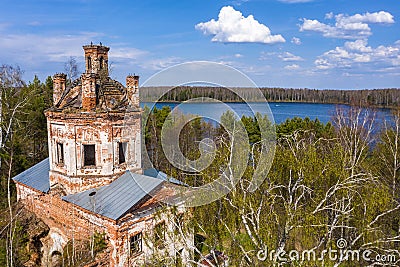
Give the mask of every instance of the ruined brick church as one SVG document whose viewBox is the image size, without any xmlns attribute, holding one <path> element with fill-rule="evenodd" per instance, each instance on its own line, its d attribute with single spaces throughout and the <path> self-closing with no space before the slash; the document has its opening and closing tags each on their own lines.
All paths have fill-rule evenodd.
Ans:
<svg viewBox="0 0 400 267">
<path fill-rule="evenodd" d="M 85 71 L 78 79 L 67 85 L 66 74 L 55 74 L 53 78 L 53 106 L 45 112 L 47 120 L 49 157 L 13 178 L 17 188 L 18 199 L 29 210 L 36 214 L 50 229 L 46 237 L 41 239 L 43 245 L 41 262 L 43 266 L 51 266 L 54 257 L 63 255 L 67 244 L 73 244 L 77 240 L 90 240 L 95 233 L 103 233 L 107 244 L 107 262 L 96 262 L 102 266 L 139 266 L 154 255 L 155 251 L 161 251 L 165 255 L 176 258 L 177 264 L 183 266 L 191 253 L 192 237 L 182 237 L 175 239 L 164 233 L 169 231 L 173 232 L 177 222 L 176 215 L 169 216 L 161 200 L 174 194 L 174 187 L 180 185 L 167 182 L 166 175 L 154 169 L 143 171 L 141 161 L 141 117 L 142 111 L 139 105 L 139 76 L 131 75 L 127 76 L 125 85 L 110 78 L 108 72 L 108 46 L 90 44 L 83 47 L 85 55 Z M 157 239 L 164 239 L 166 246 L 159 247 L 156 243 Z M 178 207 L 178 217 L 182 219 L 184 208 Z"/>
</svg>

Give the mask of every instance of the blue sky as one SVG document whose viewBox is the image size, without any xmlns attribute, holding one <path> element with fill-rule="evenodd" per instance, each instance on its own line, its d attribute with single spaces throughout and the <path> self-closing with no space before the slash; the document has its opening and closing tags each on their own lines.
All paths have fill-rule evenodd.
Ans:
<svg viewBox="0 0 400 267">
<path fill-rule="evenodd" d="M 82 45 L 101 42 L 110 47 L 111 76 L 123 82 L 126 75 L 132 73 L 140 74 L 142 82 L 164 68 L 187 61 L 204 60 L 224 63 L 238 69 L 255 81 L 258 86 L 330 89 L 388 88 L 400 87 L 400 9 L 395 0 L 370 1 L 366 0 L 245 0 L 219 1 L 203 0 L 168 1 L 164 0 L 120 1 L 70 0 L 66 1 L 56 0 L 16 1 L 2 0 L 0 12 L 0 63 L 18 65 L 25 71 L 24 78 L 31 81 L 36 73 L 42 81 L 48 76 L 64 70 L 64 64 L 70 56 L 75 56 L 83 72 L 83 54 Z"/>
</svg>

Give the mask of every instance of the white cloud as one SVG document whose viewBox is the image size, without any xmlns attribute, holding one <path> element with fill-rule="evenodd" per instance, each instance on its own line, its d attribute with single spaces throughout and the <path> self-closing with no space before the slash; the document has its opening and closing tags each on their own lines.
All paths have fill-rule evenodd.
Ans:
<svg viewBox="0 0 400 267">
<path fill-rule="evenodd" d="M 237 53 L 233 56 L 236 58 L 241 58 L 244 56 L 241 54 Z"/>
<path fill-rule="evenodd" d="M 375 48 L 368 46 L 366 40 L 357 40 L 355 41 L 351 41 L 345 42 L 344 46 L 336 48 L 326 52 L 315 60 L 315 64 L 317 68 L 322 70 L 338 68 L 345 69 L 355 69 L 363 67 L 372 72 L 377 72 L 383 69 L 392 68 L 400 69 L 400 43 L 398 40 L 394 45 L 388 46 L 384 46 L 382 45 Z"/>
<path fill-rule="evenodd" d="M 88 32 L 86 33 L 81 33 L 74 35 L 61 35 L 45 36 L 33 34 L 12 34 L 2 33 L 2 38 L 0 38 L 0 49 L 7 51 L 7 55 L 13 60 L 22 63 L 30 63 L 43 62 L 44 60 L 54 62 L 64 62 L 71 56 L 79 57 L 83 55 L 82 45 L 89 43 L 91 40 L 96 39 L 102 35 L 98 33 Z"/>
<path fill-rule="evenodd" d="M 365 52 L 372 52 L 372 48 L 368 46 L 367 48 L 366 44 L 367 46 L 367 41 L 365 40 L 357 40 L 353 42 L 345 42 L 345 46 L 346 50 L 350 51 Z"/>
<path fill-rule="evenodd" d="M 47 36 L 35 34 L 22 34 L 20 35 L 3 33 L 0 39 L 0 49 L 7 51 L 7 54 L 2 57 L 0 55 L 0 60 L 4 62 L 13 62 L 20 64 L 34 66 L 51 62 L 58 63 L 65 63 L 71 56 L 78 58 L 79 61 L 83 61 L 83 51 L 82 46 L 90 43 L 94 40 L 100 39 L 105 36 L 101 33 L 89 32 L 72 35 L 59 35 Z M 130 47 L 125 45 L 115 44 L 116 45 L 111 45 L 110 54 L 111 61 L 123 61 L 135 59 L 148 53 L 145 51 Z"/>
<path fill-rule="evenodd" d="M 351 16 L 340 14 L 336 16 L 336 20 L 345 23 L 357 23 L 361 22 L 370 23 L 394 23 L 394 19 L 392 15 L 388 12 L 384 11 L 380 11 L 378 12 L 370 13 L 368 12 L 362 15 L 358 14 Z"/>
<path fill-rule="evenodd" d="M 82 46 L 101 39 L 105 40 L 110 38 L 101 33 L 89 32 L 78 33 L 73 35 L 62 35 L 26 34 L 17 34 L 5 32 L 0 30 L 0 50 L 8 52 L 0 54 L 0 61 L 7 64 L 18 65 L 25 71 L 24 76 L 28 79 L 32 79 L 33 75 L 37 75 L 43 79 L 47 76 L 55 73 L 64 71 L 64 64 L 71 56 L 77 58 L 78 67 L 81 73 L 84 68 L 84 53 Z M 177 58 L 165 58 L 154 55 L 147 51 L 131 47 L 125 43 L 106 43 L 102 43 L 110 47 L 109 61 L 113 69 L 111 76 L 116 79 L 123 80 L 128 71 L 146 73 L 155 71 L 180 62 Z"/>
<path fill-rule="evenodd" d="M 272 66 L 268 65 L 260 65 L 262 66 L 256 65 L 241 64 L 235 63 L 237 64 L 231 64 L 231 66 L 232 66 L 247 74 L 250 74 L 259 76 L 263 76 L 267 73 L 271 73 L 273 70 Z"/>
<path fill-rule="evenodd" d="M 295 37 L 293 37 L 291 41 L 291 43 L 298 45 L 301 45 L 302 43 L 300 39 L 301 38 Z"/>
<path fill-rule="evenodd" d="M 305 59 L 301 58 L 303 57 L 297 56 L 289 52 L 285 52 L 278 55 L 278 57 L 284 61 L 301 61 Z"/>
<path fill-rule="evenodd" d="M 334 13 L 333 12 L 329 12 L 331 13 L 327 13 L 325 16 L 325 19 L 332 19 L 334 17 Z"/>
<path fill-rule="evenodd" d="M 140 57 L 148 54 L 148 52 L 139 49 L 126 46 L 113 45 L 110 50 L 109 54 L 110 54 L 109 58 L 120 59 L 126 59 L 128 60 L 137 59 Z"/>
<path fill-rule="evenodd" d="M 277 54 L 273 52 L 266 52 L 262 51 L 260 54 L 260 55 L 258 59 L 261 60 L 268 60 L 272 58 L 272 56 L 274 56 Z"/>
<path fill-rule="evenodd" d="M 305 60 L 301 57 L 293 54 L 289 52 L 284 52 L 280 53 L 274 52 L 261 52 L 259 59 L 260 60 L 269 60 L 273 58 L 271 57 L 276 57 L 286 62 L 295 61 L 301 61 Z"/>
<path fill-rule="evenodd" d="M 291 64 L 293 65 L 286 65 L 284 68 L 284 69 L 289 70 L 296 70 L 300 68 L 300 66 L 296 64 Z"/>
<path fill-rule="evenodd" d="M 168 57 L 166 58 L 152 59 L 141 61 L 143 62 L 139 64 L 142 68 L 152 70 L 159 71 L 177 64 L 182 63 L 182 59 L 181 59 L 177 57 Z"/>
<path fill-rule="evenodd" d="M 260 43 L 271 44 L 285 42 L 285 39 L 280 34 L 276 35 L 272 35 L 270 29 L 266 26 L 260 23 L 251 15 L 244 17 L 241 12 L 236 10 L 230 6 L 226 6 L 221 8 L 220 12 L 218 16 L 218 20 L 211 19 L 210 21 L 198 23 L 195 27 L 197 30 L 201 30 L 204 34 L 213 35 L 212 42 L 236 43 Z"/>
<path fill-rule="evenodd" d="M 300 31 L 311 31 L 318 32 L 322 33 L 324 37 L 332 38 L 351 39 L 357 39 L 366 38 L 372 34 L 369 24 L 393 24 L 394 20 L 393 15 L 388 12 L 384 11 L 378 11 L 380 12 L 369 13 L 369 12 L 362 14 L 356 14 L 351 16 L 343 14 L 339 14 L 335 16 L 333 13 L 329 13 L 325 15 L 325 19 L 331 19 L 335 17 L 335 24 L 331 25 L 323 23 L 317 20 L 303 18 L 300 27 Z"/>
</svg>

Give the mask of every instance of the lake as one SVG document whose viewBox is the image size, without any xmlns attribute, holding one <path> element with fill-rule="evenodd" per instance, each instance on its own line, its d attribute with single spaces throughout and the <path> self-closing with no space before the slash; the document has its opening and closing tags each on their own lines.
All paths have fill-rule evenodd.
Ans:
<svg viewBox="0 0 400 267">
<path fill-rule="evenodd" d="M 284 122 L 288 118 L 300 117 L 303 118 L 308 117 L 313 120 L 317 118 L 322 122 L 326 123 L 332 120 L 332 116 L 334 116 L 337 107 L 348 109 L 350 107 L 345 105 L 310 103 L 276 102 L 268 102 L 269 106 L 272 112 L 276 124 Z M 197 103 L 191 102 L 187 103 L 178 103 L 160 102 L 155 104 L 155 107 L 160 108 L 167 105 L 173 109 L 177 107 L 183 114 L 194 114 L 212 118 L 219 117 L 228 109 L 232 109 L 240 117 L 244 115 L 249 116 L 253 116 L 250 107 L 245 103 Z M 377 115 L 376 120 L 378 123 L 384 120 L 390 120 L 390 109 L 377 109 Z M 266 115 L 269 111 L 265 103 L 250 103 L 251 107 L 255 112 L 259 112 Z M 149 106 L 153 103 L 148 103 L 141 103 L 141 107 Z"/>
</svg>

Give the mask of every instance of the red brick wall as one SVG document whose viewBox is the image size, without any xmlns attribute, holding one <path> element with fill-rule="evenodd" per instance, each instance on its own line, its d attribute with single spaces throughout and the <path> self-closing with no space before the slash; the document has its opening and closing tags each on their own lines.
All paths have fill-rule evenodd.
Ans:
<svg viewBox="0 0 400 267">
<path fill-rule="evenodd" d="M 153 214 L 140 219 L 136 219 L 131 215 L 127 215 L 119 221 L 115 221 L 98 215 L 95 215 L 61 199 L 61 196 L 50 193 L 48 194 L 37 191 L 21 184 L 17 184 L 17 188 L 19 199 L 27 209 L 33 212 L 47 225 L 52 229 L 62 234 L 65 239 L 70 240 L 73 238 L 76 240 L 87 240 L 92 236 L 95 231 L 101 233 L 105 232 L 108 238 L 111 249 L 109 266 L 118 266 L 121 261 L 125 262 L 126 258 L 126 243 L 128 239 L 128 229 L 131 231 L 145 231 L 152 229 L 153 221 Z"/>
</svg>

